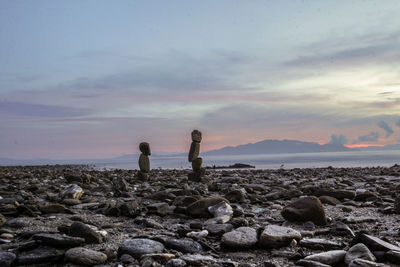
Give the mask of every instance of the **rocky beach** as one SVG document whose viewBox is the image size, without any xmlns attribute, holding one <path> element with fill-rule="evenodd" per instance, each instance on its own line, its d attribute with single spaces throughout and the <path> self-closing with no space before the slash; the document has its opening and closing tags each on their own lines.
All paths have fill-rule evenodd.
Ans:
<svg viewBox="0 0 400 267">
<path fill-rule="evenodd" d="M 145 176 L 136 170 L 97 170 L 89 166 L 58 166 L 0 167 L 0 266 L 250 266 L 400 266 L 400 200 L 398 196 L 400 181 L 400 166 L 361 168 L 333 168 L 264 170 L 252 169 L 206 170 L 200 181 L 192 181 L 193 170 L 150 170 Z"/>
</svg>

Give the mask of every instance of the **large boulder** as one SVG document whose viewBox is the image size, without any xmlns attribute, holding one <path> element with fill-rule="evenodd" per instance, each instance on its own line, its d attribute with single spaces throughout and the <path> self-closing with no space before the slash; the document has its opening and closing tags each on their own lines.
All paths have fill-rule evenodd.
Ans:
<svg viewBox="0 0 400 267">
<path fill-rule="evenodd" d="M 291 203 L 282 210 L 281 213 L 284 218 L 289 221 L 296 222 L 302 222 L 311 221 L 317 225 L 322 226 L 327 224 L 327 221 L 324 208 L 322 204 L 318 198 L 314 196 L 309 196 L 307 197 L 303 197 L 296 200 Z"/>
</svg>

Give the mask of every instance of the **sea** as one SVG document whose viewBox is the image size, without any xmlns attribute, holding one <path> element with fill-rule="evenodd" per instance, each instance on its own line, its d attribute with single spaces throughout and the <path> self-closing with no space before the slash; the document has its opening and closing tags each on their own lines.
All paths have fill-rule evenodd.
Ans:
<svg viewBox="0 0 400 267">
<path fill-rule="evenodd" d="M 374 167 L 378 166 L 389 167 L 400 163 L 400 150 L 394 151 L 362 151 L 340 152 L 299 153 L 281 154 L 234 155 L 202 156 L 203 160 L 203 166 L 228 166 L 237 163 L 242 163 L 252 165 L 257 169 L 279 169 L 306 168 L 339 167 Z M 150 156 L 151 169 L 186 169 L 191 168 L 191 163 L 188 162 L 187 157 L 182 155 L 178 156 L 155 156 Z M 99 162 L 95 164 L 98 169 L 138 169 L 138 157 L 132 156 L 132 160 L 126 160 L 119 162 Z"/>
</svg>

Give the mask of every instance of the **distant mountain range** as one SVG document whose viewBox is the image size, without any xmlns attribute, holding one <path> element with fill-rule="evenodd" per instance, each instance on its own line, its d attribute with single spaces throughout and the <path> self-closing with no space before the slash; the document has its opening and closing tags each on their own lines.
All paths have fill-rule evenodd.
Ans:
<svg viewBox="0 0 400 267">
<path fill-rule="evenodd" d="M 265 140 L 258 142 L 235 146 L 227 146 L 220 149 L 212 150 L 200 153 L 205 156 L 210 155 L 242 155 L 273 154 L 296 153 L 336 152 L 357 151 L 377 151 L 400 150 L 400 144 L 392 145 L 387 145 L 383 147 L 348 148 L 340 144 L 332 144 L 330 143 L 322 145 L 315 142 L 306 142 L 295 140 Z M 101 164 L 110 164 L 115 163 L 134 162 L 140 156 L 136 153 L 132 154 L 122 155 L 118 157 L 107 159 L 68 159 L 64 160 L 42 159 L 18 159 L 0 158 L 0 166 L 15 165 L 43 165 L 47 164 L 51 165 L 58 164 L 92 164 L 96 165 Z M 186 156 L 188 153 L 158 153 L 152 154 L 153 158 L 177 157 Z"/>
<path fill-rule="evenodd" d="M 293 153 L 304 153 L 327 152 L 333 152 L 352 151 L 352 149 L 346 147 L 340 144 L 330 144 L 330 143 L 322 145 L 314 142 L 306 142 L 294 140 L 265 140 L 258 142 L 254 143 L 250 143 L 243 145 L 239 145 L 234 147 L 230 146 L 227 146 L 220 149 L 208 151 L 203 154 L 208 155 L 227 155 L 262 154 L 270 154 Z"/>
</svg>

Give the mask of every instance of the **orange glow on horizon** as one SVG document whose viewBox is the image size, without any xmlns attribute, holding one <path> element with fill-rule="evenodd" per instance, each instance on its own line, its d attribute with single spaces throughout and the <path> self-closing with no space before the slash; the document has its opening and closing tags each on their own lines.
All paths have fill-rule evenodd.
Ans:
<svg viewBox="0 0 400 267">
<path fill-rule="evenodd" d="M 352 144 L 350 145 L 345 145 L 345 147 L 352 148 L 358 148 L 362 147 L 360 148 L 367 147 L 383 147 L 386 145 L 378 144 Z"/>
</svg>

